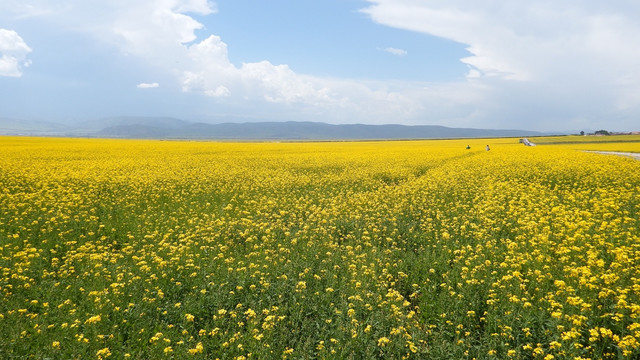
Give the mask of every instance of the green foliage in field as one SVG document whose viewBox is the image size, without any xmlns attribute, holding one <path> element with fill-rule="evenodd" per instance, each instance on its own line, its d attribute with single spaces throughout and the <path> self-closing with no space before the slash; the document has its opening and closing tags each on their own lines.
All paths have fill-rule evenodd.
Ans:
<svg viewBox="0 0 640 360">
<path fill-rule="evenodd" d="M 0 138 L 0 358 L 131 359 L 368 358 L 463 359 L 639 358 L 640 348 L 640 161 L 576 151 L 569 146 L 524 147 L 514 139 L 450 141 L 272 144 Z"/>
<path fill-rule="evenodd" d="M 537 144 L 587 144 L 591 145 L 596 144 L 610 144 L 631 143 L 635 143 L 635 148 L 637 151 L 637 143 L 640 143 L 640 135 L 620 135 L 600 136 L 588 135 L 584 136 L 572 135 L 570 136 L 560 136 L 538 137 L 529 138 L 531 141 Z"/>
</svg>

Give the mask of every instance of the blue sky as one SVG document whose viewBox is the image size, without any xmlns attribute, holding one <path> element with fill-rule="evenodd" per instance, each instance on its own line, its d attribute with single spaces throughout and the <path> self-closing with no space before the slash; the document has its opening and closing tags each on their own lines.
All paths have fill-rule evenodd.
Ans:
<svg viewBox="0 0 640 360">
<path fill-rule="evenodd" d="M 587 0 L 488 1 L 436 0 L 270 0 L 136 0 L 1 0 L 0 5 L 0 117 L 64 121 L 124 115 L 143 116 L 169 116 L 198 121 L 246 121 L 277 120 L 322 121 L 330 123 L 423 124 L 481 128 L 512 128 L 547 131 L 612 130 L 640 130 L 640 24 L 640 6 L 631 1 L 602 2 Z"/>
<path fill-rule="evenodd" d="M 231 62 L 238 66 L 243 62 L 256 62 L 266 59 L 275 64 L 286 64 L 297 72 L 315 75 L 362 79 L 393 79 L 435 81 L 444 81 L 464 77 L 466 66 L 458 60 L 467 55 L 464 44 L 425 34 L 375 24 L 366 14 L 358 11 L 367 6 L 365 1 L 345 0 L 305 1 L 269 1 L 227 0 L 217 2 L 218 15 L 200 18 L 207 30 L 195 32 L 202 36 L 209 31 L 219 36 L 230 45 L 229 54 Z M 389 48 L 405 51 L 407 55 L 388 53 Z"/>
</svg>

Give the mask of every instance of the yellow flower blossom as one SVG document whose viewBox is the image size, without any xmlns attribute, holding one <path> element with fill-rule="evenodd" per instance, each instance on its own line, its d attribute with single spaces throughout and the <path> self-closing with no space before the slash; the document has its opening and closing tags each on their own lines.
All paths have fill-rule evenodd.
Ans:
<svg viewBox="0 0 640 360">
<path fill-rule="evenodd" d="M 382 337 L 378 339 L 377 343 L 379 347 L 384 347 L 392 341 L 386 337 Z"/>
</svg>

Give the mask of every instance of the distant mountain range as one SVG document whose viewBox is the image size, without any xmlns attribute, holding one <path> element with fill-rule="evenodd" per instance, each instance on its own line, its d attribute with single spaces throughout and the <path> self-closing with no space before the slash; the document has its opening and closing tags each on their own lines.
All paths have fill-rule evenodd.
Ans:
<svg viewBox="0 0 640 360">
<path fill-rule="evenodd" d="M 167 117 L 114 117 L 81 122 L 70 126 L 49 122 L 0 118 L 0 134 L 9 135 L 27 135 L 149 139 L 208 139 L 231 140 L 376 140 L 409 139 L 462 138 L 539 136 L 551 134 L 524 130 L 505 130 L 462 128 L 455 128 L 433 125 L 373 125 L 355 124 L 335 125 L 318 122 L 262 122 L 222 123 L 214 124 L 188 121 Z"/>
<path fill-rule="evenodd" d="M 7 135 L 45 135 L 61 133 L 67 130 L 67 126 L 51 122 L 5 118 L 0 118 L 0 134 Z"/>
</svg>

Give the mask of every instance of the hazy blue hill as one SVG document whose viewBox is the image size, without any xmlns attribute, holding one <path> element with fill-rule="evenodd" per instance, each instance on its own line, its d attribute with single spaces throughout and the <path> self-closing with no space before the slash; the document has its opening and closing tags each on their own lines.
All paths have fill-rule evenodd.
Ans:
<svg viewBox="0 0 640 360">
<path fill-rule="evenodd" d="M 179 123 L 168 124 L 148 122 L 133 124 L 124 124 L 107 127 L 95 133 L 95 136 L 133 138 L 166 138 L 189 139 L 233 139 L 256 140 L 345 140 L 388 139 L 413 139 L 456 138 L 530 136 L 543 135 L 538 132 L 519 130 L 498 130 L 450 128 L 442 126 L 366 125 L 358 124 L 336 125 L 314 122 L 272 122 L 211 124 L 201 123 L 187 123 L 183 126 Z"/>
<path fill-rule="evenodd" d="M 161 127 L 138 124 L 134 124 L 130 125 L 123 125 L 109 126 L 94 133 L 93 136 L 102 137 L 134 138 L 147 139 L 158 139 L 171 138 L 174 133 L 179 130 Z"/>
<path fill-rule="evenodd" d="M 0 134 L 9 135 L 52 135 L 64 132 L 68 129 L 67 126 L 51 122 L 34 120 L 28 120 L 8 118 L 0 118 Z"/>
<path fill-rule="evenodd" d="M 0 119 L 0 133 L 8 134 L 39 135 L 57 135 L 122 138 L 159 139 L 193 139 L 256 140 L 375 140 L 408 139 L 461 138 L 497 137 L 518 137 L 550 135 L 538 132 L 522 130 L 503 130 L 456 128 L 432 125 L 407 126 L 403 125 L 372 125 L 356 124 L 336 125 L 318 122 L 274 122 L 246 122 L 240 123 L 230 122 L 214 124 L 199 122 L 192 122 L 169 117 L 112 117 L 81 122 L 67 127 L 52 123 L 4 119 Z"/>
<path fill-rule="evenodd" d="M 202 123 L 194 124 L 184 129 L 183 135 L 187 137 L 200 137 L 226 139 L 333 139 L 344 138 L 337 135 L 332 130 L 337 126 L 322 123 L 302 122 L 260 122 L 258 123 L 236 123 L 206 124 Z"/>
<path fill-rule="evenodd" d="M 145 126 L 157 128 L 172 129 L 177 129 L 191 124 L 190 122 L 172 117 L 139 117 L 124 116 L 120 117 L 113 117 L 89 120 L 78 123 L 74 126 L 74 130 L 81 131 L 98 132 L 107 128 L 116 127 L 130 127 L 133 129 L 140 126 L 145 127 Z"/>
</svg>

